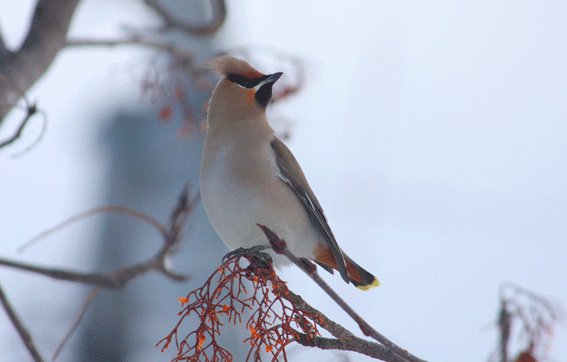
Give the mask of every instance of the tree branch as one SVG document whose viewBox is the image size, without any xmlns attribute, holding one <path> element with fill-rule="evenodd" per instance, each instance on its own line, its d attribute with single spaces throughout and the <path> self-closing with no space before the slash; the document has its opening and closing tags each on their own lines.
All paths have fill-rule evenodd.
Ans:
<svg viewBox="0 0 567 362">
<path fill-rule="evenodd" d="M 144 37 L 138 34 L 133 34 L 123 38 L 113 39 L 115 38 L 105 39 L 68 39 L 65 43 L 65 47 L 86 47 L 103 46 L 110 47 L 124 45 L 139 45 L 153 48 L 175 54 L 179 52 L 175 45 L 167 42 L 152 40 L 146 37 Z"/>
<path fill-rule="evenodd" d="M 390 362 L 406 362 L 406 360 L 396 354 L 389 349 L 377 343 L 364 340 L 358 338 L 355 340 L 345 340 L 328 338 L 317 336 L 308 339 L 305 334 L 300 333 L 300 338 L 297 339 L 297 342 L 302 345 L 308 347 L 316 347 L 325 350 L 336 350 L 356 352 L 368 356 L 372 358 Z"/>
<path fill-rule="evenodd" d="M 151 48 L 168 53 L 180 64 L 184 64 L 186 70 L 189 74 L 196 75 L 202 72 L 202 70 L 195 67 L 193 53 L 186 51 L 184 51 L 174 44 L 170 42 L 153 39 L 139 34 L 132 34 L 122 38 L 92 39 L 70 39 L 66 41 L 65 46 L 68 47 L 96 47 L 100 46 L 109 47 L 132 45 Z"/>
<path fill-rule="evenodd" d="M 17 101 L 47 70 L 63 46 L 68 29 L 76 7 L 80 0 L 43 0 L 38 1 L 28 34 L 21 47 L 16 52 L 6 49 L 3 43 L 0 53 L 0 126 L 6 115 Z"/>
<path fill-rule="evenodd" d="M 312 315 L 317 324 L 332 334 L 336 339 L 325 338 L 316 336 L 312 338 L 300 338 L 297 342 L 305 346 L 309 346 L 324 349 L 332 349 L 357 352 L 371 357 L 390 362 L 407 362 L 406 358 L 401 357 L 390 349 L 380 344 L 362 339 L 354 335 L 348 330 L 341 325 L 335 322 L 303 300 L 300 296 L 288 290 L 287 298 L 300 309 Z"/>
<path fill-rule="evenodd" d="M 356 321 L 364 335 L 369 336 L 373 338 L 388 348 L 394 353 L 406 360 L 412 362 L 424 362 L 424 361 L 412 355 L 406 350 L 399 347 L 384 336 L 375 330 L 350 307 L 318 274 L 316 266 L 307 260 L 301 260 L 294 255 L 287 247 L 286 242 L 278 237 L 274 232 L 264 225 L 257 224 L 265 234 L 275 252 L 284 255 L 308 275 L 347 313 L 352 319 Z"/>
<path fill-rule="evenodd" d="M 74 216 L 60 224 L 42 233 L 24 245 L 26 247 L 46 236 L 60 229 L 86 217 L 99 213 L 120 213 L 134 217 L 152 225 L 163 237 L 163 244 L 153 258 L 129 267 L 121 268 L 108 275 L 95 273 L 82 273 L 74 271 L 41 267 L 11 260 L 4 258 L 0 258 L 0 265 L 41 274 L 56 279 L 69 281 L 112 289 L 117 289 L 122 287 L 132 279 L 151 270 L 160 272 L 177 281 L 185 281 L 188 277 L 170 271 L 166 265 L 166 259 L 174 247 L 178 244 L 181 231 L 187 220 L 188 216 L 199 200 L 199 195 L 190 200 L 188 195 L 189 191 L 188 186 L 185 186 L 170 217 L 169 227 L 165 227 L 149 216 L 139 212 L 122 207 L 99 207 Z"/>
<path fill-rule="evenodd" d="M 190 54 L 180 52 L 175 46 L 142 38 L 138 35 L 134 35 L 122 40 L 112 40 L 88 41 L 82 40 L 66 42 L 65 39 L 76 7 L 80 0 L 42 0 L 37 2 L 35 11 L 28 34 L 21 47 L 16 51 L 11 51 L 7 49 L 0 33 L 0 127 L 5 117 L 16 103 L 25 93 L 47 70 L 57 55 L 64 46 L 106 45 L 133 44 L 154 47 L 168 52 L 177 58 L 192 61 Z M 180 20 L 158 0 L 143 0 L 145 4 L 156 12 L 164 21 L 163 30 L 180 30 L 190 35 L 197 36 L 210 35 L 217 31 L 224 22 L 226 17 L 226 5 L 224 0 L 210 0 L 212 17 L 207 23 L 200 25 L 187 24 Z M 1 144 L 0 148 L 14 142 L 20 135 L 31 115 L 28 113 L 27 117 L 22 121 L 15 135 Z"/>
<path fill-rule="evenodd" d="M 4 141 L 0 142 L 0 148 L 2 148 L 9 145 L 18 139 L 21 135 L 28 122 L 33 115 L 37 113 L 37 108 L 35 104 L 32 104 L 26 108 L 26 115 L 20 125 L 16 131 L 13 136 L 10 137 Z M 35 141 L 34 144 L 36 143 Z"/>
<path fill-rule="evenodd" d="M 104 207 L 93 209 L 75 216 L 48 230 L 32 240 L 34 242 L 72 223 L 88 216 L 103 212 L 121 213 L 134 217 L 152 225 L 163 237 L 163 244 L 154 257 L 146 261 L 131 266 L 118 269 L 108 275 L 95 273 L 82 273 L 68 270 L 47 268 L 2 258 L 0 258 L 0 264 L 17 269 L 36 273 L 60 280 L 70 281 L 95 286 L 87 298 L 66 335 L 56 351 L 54 357 L 59 353 L 65 343 L 76 328 L 88 307 L 101 288 L 114 289 L 122 288 L 131 280 L 149 271 L 157 271 L 176 281 L 188 281 L 188 276 L 176 273 L 170 270 L 167 265 L 167 258 L 174 253 L 180 241 L 182 230 L 186 223 L 191 212 L 197 204 L 199 199 L 198 195 L 192 198 L 189 197 L 189 188 L 186 184 L 179 197 L 178 201 L 171 214 L 168 226 L 164 226 L 145 214 L 122 207 Z M 23 327 L 17 319 L 11 318 L 13 323 L 19 331 Z M 28 345 L 25 335 L 21 333 L 23 341 Z M 9 310 L 4 301 L 4 296 L 0 295 L 7 311 Z M 29 242 L 24 246 L 30 246 Z"/>
<path fill-rule="evenodd" d="M 65 345 L 76 329 L 80 323 L 90 305 L 101 290 L 101 287 L 98 286 L 93 288 L 85 299 L 82 305 L 74 319 L 69 329 L 59 344 L 52 356 L 52 361 L 54 361 L 59 355 Z"/>
<path fill-rule="evenodd" d="M 153 218 L 143 213 L 120 206 L 103 206 L 101 207 L 97 207 L 75 215 L 53 227 L 46 230 L 30 240 L 20 247 L 18 248 L 18 252 L 22 252 L 40 240 L 82 219 L 101 213 L 117 213 L 122 214 L 136 218 L 149 224 L 157 230 L 163 237 L 167 237 L 168 230 Z"/>
<path fill-rule="evenodd" d="M 0 284 L 0 299 L 8 315 L 10 320 L 17 330 L 21 338 L 32 357 L 35 362 L 43 362 L 43 359 L 36 348 L 30 333 L 27 330 L 22 323 L 13 309 L 2 289 Z"/>
</svg>

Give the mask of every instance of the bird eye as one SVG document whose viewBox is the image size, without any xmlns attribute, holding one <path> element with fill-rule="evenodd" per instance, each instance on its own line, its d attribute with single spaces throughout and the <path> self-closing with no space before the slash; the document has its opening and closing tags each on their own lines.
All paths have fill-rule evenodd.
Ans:
<svg viewBox="0 0 567 362">
<path fill-rule="evenodd" d="M 249 79 L 237 74 L 229 74 L 227 77 L 227 79 L 233 83 L 234 83 L 241 86 L 241 87 L 248 88 Z"/>
</svg>

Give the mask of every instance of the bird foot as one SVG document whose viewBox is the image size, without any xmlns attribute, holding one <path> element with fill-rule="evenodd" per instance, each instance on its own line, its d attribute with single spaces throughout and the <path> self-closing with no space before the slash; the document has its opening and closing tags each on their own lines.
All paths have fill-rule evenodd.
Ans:
<svg viewBox="0 0 567 362">
<path fill-rule="evenodd" d="M 232 251 L 226 254 L 223 258 L 223 262 L 229 259 L 234 258 L 245 257 L 250 263 L 249 267 L 244 268 L 247 272 L 246 276 L 250 278 L 252 274 L 257 275 L 263 275 L 267 272 L 273 272 L 272 260 L 271 256 L 262 251 L 271 247 L 267 245 L 259 245 L 251 248 L 239 248 Z"/>
<path fill-rule="evenodd" d="M 271 262 L 271 257 L 267 254 L 262 252 L 262 251 L 271 247 L 268 245 L 259 245 L 249 248 L 245 248 L 241 247 L 230 252 L 225 255 L 222 260 L 224 263 L 227 259 L 245 256 L 255 257 L 268 258 Z"/>
</svg>

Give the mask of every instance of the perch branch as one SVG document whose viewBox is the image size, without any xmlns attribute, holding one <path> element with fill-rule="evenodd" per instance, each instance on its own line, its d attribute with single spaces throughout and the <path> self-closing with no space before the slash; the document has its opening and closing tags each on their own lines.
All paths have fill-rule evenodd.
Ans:
<svg viewBox="0 0 567 362">
<path fill-rule="evenodd" d="M 364 320 L 320 277 L 314 264 L 310 263 L 310 265 L 296 257 L 288 248 L 284 240 L 279 238 L 276 234 L 267 227 L 263 225 L 258 224 L 268 239 L 272 247 L 276 253 L 284 255 L 302 270 L 310 277 L 358 324 L 364 335 L 371 337 L 394 352 L 405 360 L 412 362 L 424 362 L 424 361 L 412 355 L 392 342 L 384 336 L 375 330 Z"/>
<path fill-rule="evenodd" d="M 305 346 L 314 346 L 323 349 L 332 349 L 357 352 L 371 357 L 390 362 L 405 362 L 408 360 L 395 353 L 390 349 L 380 344 L 362 339 L 355 336 L 348 330 L 341 325 L 335 322 L 303 300 L 300 296 L 288 290 L 288 299 L 300 309 L 312 315 L 320 326 L 333 335 L 335 339 L 320 337 L 316 336 L 311 341 L 303 338 L 297 341 L 297 342 Z"/>
</svg>

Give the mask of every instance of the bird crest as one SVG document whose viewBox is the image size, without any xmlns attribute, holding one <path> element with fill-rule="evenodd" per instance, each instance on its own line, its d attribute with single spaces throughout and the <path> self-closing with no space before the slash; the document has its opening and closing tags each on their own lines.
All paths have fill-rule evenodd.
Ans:
<svg viewBox="0 0 567 362">
<path fill-rule="evenodd" d="M 252 67 L 251 65 L 244 61 L 227 55 L 223 55 L 214 58 L 210 60 L 206 63 L 205 68 L 210 70 L 224 77 L 231 74 L 236 74 L 240 75 L 249 79 L 254 79 L 260 77 L 264 75 Z"/>
</svg>

